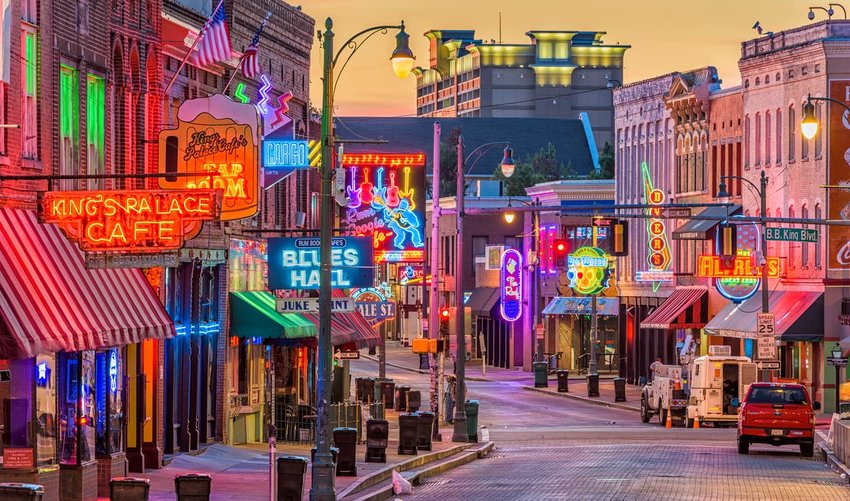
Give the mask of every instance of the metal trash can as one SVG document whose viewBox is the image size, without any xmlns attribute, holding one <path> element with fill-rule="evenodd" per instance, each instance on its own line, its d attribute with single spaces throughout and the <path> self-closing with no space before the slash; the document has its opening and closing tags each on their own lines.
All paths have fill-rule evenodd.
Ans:
<svg viewBox="0 0 850 501">
<path fill-rule="evenodd" d="M 419 362 L 419 369 L 422 370 L 429 370 L 430 368 L 430 361 L 429 354 L 428 354 L 423 353 L 419 354 L 420 359 Z"/>
<path fill-rule="evenodd" d="M 307 469 L 307 459 L 299 456 L 285 456 L 277 458 L 277 501 L 301 501 L 303 497 L 304 480 Z"/>
<path fill-rule="evenodd" d="M 407 407 L 407 394 L 410 390 L 410 386 L 405 386 L 397 386 L 397 396 L 395 404 L 395 411 L 404 411 Z"/>
<path fill-rule="evenodd" d="M 558 392 L 569 392 L 569 370 L 558 370 L 557 373 Z"/>
<path fill-rule="evenodd" d="M 209 501 L 211 490 L 211 475 L 204 473 L 187 473 L 175 476 L 175 490 L 178 501 Z"/>
<path fill-rule="evenodd" d="M 360 400 L 367 404 L 371 404 L 374 400 L 375 390 L 375 378 L 367 377 L 363 378 L 362 385 L 362 392 Z"/>
<path fill-rule="evenodd" d="M 386 463 L 386 449 L 388 445 L 388 421 L 382 420 L 371 419 L 367 421 L 366 429 L 367 431 L 365 462 L 373 462 Z"/>
<path fill-rule="evenodd" d="M 534 362 L 533 365 L 534 379 L 535 383 L 535 388 L 544 388 L 548 386 L 548 363 L 544 361 L 542 362 Z"/>
<path fill-rule="evenodd" d="M 418 390 L 416 391 L 408 391 L 406 395 L 407 395 L 407 411 L 412 413 L 418 411 L 421 406 L 421 394 Z"/>
<path fill-rule="evenodd" d="M 117 501 L 147 501 L 149 497 L 150 479 L 127 477 L 115 477 L 110 480 L 110 499 Z"/>
<path fill-rule="evenodd" d="M 470 443 L 477 443 L 478 416 L 479 410 L 479 400 L 468 400 L 465 402 L 466 422 L 467 434 Z"/>
<path fill-rule="evenodd" d="M 418 437 L 418 450 L 432 451 L 432 439 L 434 420 L 435 417 L 433 413 L 424 411 L 417 413 L 419 414 Z"/>
<path fill-rule="evenodd" d="M 334 428 L 333 433 L 334 446 L 339 450 L 336 465 L 336 476 L 357 476 L 356 457 L 357 435 L 357 429 L 353 428 Z"/>
<path fill-rule="evenodd" d="M 0 499 L 7 501 L 20 501 L 41 500 L 45 491 L 42 486 L 37 484 L 21 483 L 10 483 L 0 483 Z"/>
<path fill-rule="evenodd" d="M 599 397 L 599 374 L 588 374 L 586 378 L 587 387 L 587 391 L 588 397 Z"/>
<path fill-rule="evenodd" d="M 364 378 L 362 377 L 356 377 L 355 379 L 354 377 L 355 383 L 355 400 L 358 401 L 362 401 L 363 386 L 362 382 Z"/>
<path fill-rule="evenodd" d="M 626 402 L 626 380 L 623 378 L 616 378 L 613 380 L 614 386 L 615 398 L 615 402 Z"/>
<path fill-rule="evenodd" d="M 403 414 L 399 416 L 399 441 L 397 454 L 402 455 L 417 455 L 418 446 L 419 424 L 419 416 L 416 414 Z"/>
<path fill-rule="evenodd" d="M 384 408 L 394 408 L 395 400 L 395 383 L 391 380 L 387 380 L 385 381 L 381 381 L 379 385 L 380 393 L 384 402 Z"/>
</svg>

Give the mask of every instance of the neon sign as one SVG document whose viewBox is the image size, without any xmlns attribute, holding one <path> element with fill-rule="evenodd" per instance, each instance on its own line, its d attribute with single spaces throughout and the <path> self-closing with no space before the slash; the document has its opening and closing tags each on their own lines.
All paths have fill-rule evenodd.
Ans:
<svg viewBox="0 0 850 501">
<path fill-rule="evenodd" d="M 516 249 L 509 249 L 504 251 L 501 258 L 500 275 L 501 300 L 500 303 L 500 313 L 503 319 L 510 322 L 518 320 L 521 316 L 522 304 L 521 292 L 522 278 L 522 255 Z"/>
<path fill-rule="evenodd" d="M 570 282 L 570 286 L 576 293 L 587 295 L 598 294 L 608 287 L 610 278 L 609 257 L 604 251 L 596 247 L 581 247 L 567 257 L 567 277 Z"/>
<path fill-rule="evenodd" d="M 761 276 L 761 269 L 755 266 L 750 256 L 744 256 L 740 255 L 733 258 L 725 258 L 722 256 L 710 256 L 699 256 L 697 267 L 697 276 L 701 278 L 713 278 L 724 279 L 731 278 L 736 279 L 751 278 L 756 278 Z M 766 260 L 769 278 L 779 278 L 781 269 L 781 260 L 777 257 L 768 257 Z"/>
<path fill-rule="evenodd" d="M 157 253 L 167 249 L 180 249 L 185 241 L 194 237 L 201 231 L 202 221 L 217 219 L 218 207 L 216 192 L 211 190 L 189 190 L 179 191 L 151 190 L 147 191 L 83 191 L 45 192 L 40 194 L 39 213 L 41 222 L 57 224 L 69 239 L 76 240 L 84 251 L 97 252 L 128 251 L 142 253 Z"/>
<path fill-rule="evenodd" d="M 39 387 L 46 387 L 47 385 L 50 374 L 50 369 L 47 363 L 43 361 L 36 365 L 36 385 Z"/>
<path fill-rule="evenodd" d="M 110 353 L 108 371 L 109 380 L 110 388 L 111 393 L 115 394 L 117 390 L 118 372 L 118 364 L 116 351 L 113 349 Z"/>
<path fill-rule="evenodd" d="M 376 287 L 368 287 L 351 290 L 351 298 L 355 300 L 357 310 L 373 327 L 378 325 L 388 318 L 394 317 L 396 313 L 396 303 L 392 301 L 393 295 L 389 285 L 385 281 Z"/>
<path fill-rule="evenodd" d="M 410 265 L 399 265 L 397 269 L 397 280 L 400 285 L 404 286 L 417 284 L 421 284 L 424 279 L 424 267 L 420 265 L 408 264 Z"/>
<path fill-rule="evenodd" d="M 555 262 L 555 254 L 554 243 L 558 236 L 558 227 L 555 225 L 540 225 L 539 229 L 540 235 L 540 247 L 539 264 L 541 273 L 555 275 L 558 271 Z"/>
<path fill-rule="evenodd" d="M 418 153 L 404 154 L 361 153 L 344 155 L 342 162 L 346 178 L 346 194 L 349 201 L 343 222 L 347 235 L 372 237 L 375 251 L 374 262 L 424 262 L 424 187 L 425 183 L 424 154 Z"/>
<path fill-rule="evenodd" d="M 669 270 L 672 263 L 669 243 L 667 239 L 665 222 L 661 218 L 661 207 L 653 207 L 646 210 L 650 217 L 647 221 L 648 243 L 649 249 L 648 260 L 650 272 L 663 272 Z M 654 187 L 647 163 L 642 161 L 641 166 L 644 190 L 644 196 L 648 205 L 659 206 L 665 202 L 665 196 L 663 191 Z M 652 283 L 653 291 L 657 291 L 665 280 L 659 280 Z"/>
<path fill-rule="evenodd" d="M 758 225 L 751 223 L 737 224 L 737 255 L 733 258 L 724 258 L 717 256 L 699 256 L 697 274 L 715 275 L 719 274 L 721 269 L 725 271 L 727 275 L 715 278 L 715 287 L 722 296 L 734 302 L 741 302 L 753 296 L 758 290 L 761 283 L 760 272 L 757 268 L 755 250 L 760 240 L 760 234 Z M 766 263 L 768 267 L 768 273 L 771 277 L 771 268 L 775 268 L 776 277 L 781 272 L 778 258 L 768 258 Z M 720 228 L 718 225 L 718 235 L 715 239 L 717 248 L 716 254 L 720 254 L 720 241 L 719 234 Z M 721 260 L 717 269 L 714 265 L 715 257 Z M 701 264 L 705 262 L 705 269 Z"/>
<path fill-rule="evenodd" d="M 318 238 L 269 238 L 268 243 L 269 260 L 268 267 L 268 285 L 270 289 L 317 289 L 320 285 L 320 243 Z M 369 287 L 374 284 L 374 268 L 372 260 L 372 247 L 370 238 L 354 237 L 336 237 L 332 239 L 331 260 L 331 287 L 336 288 Z"/>
<path fill-rule="evenodd" d="M 308 141 L 304 140 L 270 139 L 272 140 L 264 140 L 262 144 L 262 164 L 264 169 L 305 169 L 310 167 Z"/>
<path fill-rule="evenodd" d="M 159 136 L 159 172 L 166 174 L 183 174 L 179 176 L 167 176 L 159 179 L 159 185 L 161 189 L 176 190 L 189 188 L 220 189 L 223 193 L 221 204 L 221 220 L 228 221 L 246 218 L 255 215 L 258 209 L 259 191 L 259 176 L 258 153 L 260 125 L 257 109 L 252 105 L 235 102 L 220 94 L 185 101 L 178 110 L 176 128 L 163 130 Z"/>
</svg>

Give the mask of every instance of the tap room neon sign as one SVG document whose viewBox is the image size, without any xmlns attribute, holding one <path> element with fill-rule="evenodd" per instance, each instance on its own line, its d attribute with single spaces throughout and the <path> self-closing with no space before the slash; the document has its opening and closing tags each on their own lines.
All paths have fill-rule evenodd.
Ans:
<svg viewBox="0 0 850 501">
<path fill-rule="evenodd" d="M 503 252 L 501 257 L 500 276 L 501 302 L 500 300 L 500 313 L 503 319 L 510 322 L 518 320 L 521 316 L 522 304 L 521 288 L 522 286 L 522 255 L 516 249 L 508 249 Z"/>
<path fill-rule="evenodd" d="M 342 222 L 346 233 L 353 236 L 372 236 L 375 262 L 424 262 L 424 215 L 425 155 L 421 153 L 354 153 L 343 155 L 341 164 L 345 174 L 345 189 L 348 205 Z"/>
</svg>

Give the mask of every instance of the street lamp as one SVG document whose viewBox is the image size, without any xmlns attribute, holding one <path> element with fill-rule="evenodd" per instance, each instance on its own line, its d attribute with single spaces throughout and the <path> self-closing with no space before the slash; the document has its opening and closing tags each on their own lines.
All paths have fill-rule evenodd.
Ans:
<svg viewBox="0 0 850 501">
<path fill-rule="evenodd" d="M 835 374 L 835 403 L 834 412 L 839 412 L 840 402 L 840 390 L 839 392 L 841 374 L 841 370 L 844 365 L 843 363 L 843 352 L 839 344 L 837 342 L 831 352 L 832 358 L 830 362 L 834 365 L 836 373 Z"/>
<path fill-rule="evenodd" d="M 396 40 L 396 48 L 392 54 L 391 59 L 394 71 L 399 77 L 407 77 L 412 67 L 413 55 L 408 46 L 409 36 L 405 33 L 403 20 L 400 25 L 384 25 L 368 28 L 355 34 L 344 43 L 338 52 L 334 53 L 333 20 L 327 17 L 324 32 L 319 32 L 319 40 L 323 47 L 323 82 L 321 178 L 320 267 L 318 358 L 316 455 L 313 461 L 310 500 L 335 500 L 335 471 L 330 448 L 331 440 L 331 424 L 329 418 L 331 395 L 333 349 L 331 343 L 331 240 L 333 228 L 335 201 L 331 189 L 334 167 L 334 145 L 333 114 L 335 83 L 334 69 L 343 51 L 347 48 L 351 50 L 342 66 L 343 70 L 348 61 L 364 42 L 377 33 L 385 33 L 390 29 L 399 30 Z"/>
<path fill-rule="evenodd" d="M 515 219 L 515 214 L 512 210 L 512 205 L 510 201 L 510 199 L 506 207 L 506 211 L 504 213 L 504 219 L 506 223 L 511 224 Z"/>
<path fill-rule="evenodd" d="M 812 101 L 825 101 L 837 104 L 843 107 L 848 112 L 850 112 L 850 106 L 841 101 L 825 97 L 814 97 L 808 94 L 806 103 L 803 106 L 803 112 L 801 120 L 801 129 L 804 136 L 808 139 L 814 138 L 818 131 L 819 127 L 819 121 L 815 113 L 815 108 Z"/>
</svg>

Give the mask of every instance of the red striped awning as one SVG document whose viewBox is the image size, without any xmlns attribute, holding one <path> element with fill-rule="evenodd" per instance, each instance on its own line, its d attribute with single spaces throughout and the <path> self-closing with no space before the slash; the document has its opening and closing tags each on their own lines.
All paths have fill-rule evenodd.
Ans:
<svg viewBox="0 0 850 501">
<path fill-rule="evenodd" d="M 174 326 L 142 272 L 137 269 L 85 269 L 84 254 L 53 225 L 39 223 L 34 212 L 0 207 L 0 356 L 12 358 L 30 357 L 40 353 L 63 351 L 76 351 L 129 344 L 152 338 L 166 338 L 175 335 Z"/>
<path fill-rule="evenodd" d="M 701 300 L 707 293 L 707 288 L 703 286 L 690 286 L 688 287 L 679 287 L 659 306 L 641 322 L 640 327 L 644 329 L 684 329 L 691 328 L 696 329 L 704 327 L 707 320 Z M 693 306 L 690 316 L 686 310 Z"/>
<path fill-rule="evenodd" d="M 359 349 L 381 345 L 382 340 L 380 334 L 374 329 L 360 312 L 355 311 L 348 313 L 332 313 L 331 318 L 331 344 L 338 347 L 349 344 L 354 344 Z M 319 313 L 306 313 L 302 315 L 315 324 L 318 330 L 320 326 Z M 339 290 L 335 289 L 331 292 L 333 297 L 346 297 L 346 294 Z"/>
</svg>

